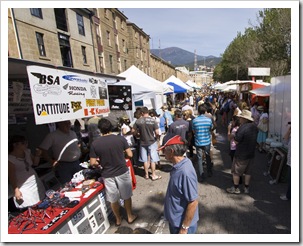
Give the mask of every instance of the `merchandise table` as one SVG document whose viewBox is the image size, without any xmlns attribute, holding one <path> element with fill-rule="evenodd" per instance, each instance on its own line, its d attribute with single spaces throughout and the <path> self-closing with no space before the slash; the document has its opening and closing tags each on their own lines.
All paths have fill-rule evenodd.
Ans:
<svg viewBox="0 0 303 246">
<path fill-rule="evenodd" d="M 91 189 L 82 195 L 80 198 L 79 204 L 72 208 L 53 208 L 49 207 L 45 209 L 38 209 L 40 210 L 31 209 L 27 210 L 9 222 L 8 233 L 11 234 L 48 234 L 52 233 L 65 234 L 80 234 L 103 233 L 108 229 L 109 225 L 108 216 L 112 211 L 108 211 L 108 207 L 105 200 L 104 185 L 102 184 L 95 189 Z M 18 223 L 20 220 L 24 221 Z"/>
<path fill-rule="evenodd" d="M 80 202 L 75 206 L 71 208 L 66 207 L 64 208 L 57 208 L 49 207 L 45 209 L 38 209 L 30 208 L 21 214 L 10 220 L 8 228 L 8 234 L 55 234 L 102 234 L 109 228 L 110 224 L 108 218 L 112 212 L 109 204 L 105 199 L 105 193 L 104 184 L 101 184 L 96 187 L 91 188 L 77 199 Z M 136 179 L 132 165 L 130 160 L 126 159 L 126 165 L 129 167 L 132 180 L 132 186 L 134 190 L 136 187 Z"/>
</svg>

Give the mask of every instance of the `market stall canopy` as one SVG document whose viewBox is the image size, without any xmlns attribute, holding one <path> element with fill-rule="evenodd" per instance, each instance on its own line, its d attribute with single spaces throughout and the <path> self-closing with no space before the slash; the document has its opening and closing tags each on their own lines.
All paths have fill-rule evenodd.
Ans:
<svg viewBox="0 0 303 246">
<path fill-rule="evenodd" d="M 238 84 L 242 84 L 251 83 L 253 84 L 267 86 L 271 84 L 269 83 L 260 81 L 246 80 L 238 80 L 234 81 L 232 80 L 227 82 L 226 82 L 223 84 L 229 85 Z"/>
<path fill-rule="evenodd" d="M 157 93 L 162 93 L 162 94 L 170 92 L 172 93 L 173 91 L 173 87 L 159 81 L 149 76 L 137 68 L 137 67 L 133 65 L 125 71 L 119 74 L 118 76 L 125 77 L 126 80 L 134 83 L 138 85 L 146 87 L 150 89 L 150 91 L 153 91 Z"/>
<path fill-rule="evenodd" d="M 250 90 L 249 92 L 256 95 L 256 96 L 269 97 L 270 95 L 271 90 L 271 86 L 263 86 L 265 87 L 254 89 L 255 90 Z"/>
<path fill-rule="evenodd" d="M 237 85 L 235 84 L 231 85 L 227 85 L 224 89 L 220 90 L 223 92 L 230 92 L 238 90 L 237 89 Z"/>
<path fill-rule="evenodd" d="M 186 81 L 188 82 L 185 82 L 187 85 L 195 89 L 201 89 L 201 87 L 194 82 L 190 80 Z"/>
<path fill-rule="evenodd" d="M 143 85 L 138 85 L 130 81 L 125 80 L 121 80 L 121 81 L 114 83 L 107 83 L 110 85 L 114 85 L 121 86 L 125 85 L 132 86 L 132 91 L 133 101 L 139 101 L 148 98 L 155 98 L 156 96 L 155 92 L 150 90 L 148 87 L 144 87 Z"/>
<path fill-rule="evenodd" d="M 169 82 L 166 84 L 173 86 L 174 90 L 173 94 L 174 93 L 186 93 L 187 91 L 186 89 L 178 85 L 173 82 Z M 170 93 L 164 93 L 167 94 L 172 94 Z"/>
<path fill-rule="evenodd" d="M 166 80 L 162 83 L 169 84 L 167 83 L 171 82 L 187 90 L 188 91 L 193 91 L 193 88 L 192 88 L 182 81 L 174 76 L 173 74 L 172 76 L 171 76 Z"/>
<path fill-rule="evenodd" d="M 217 85 L 213 86 L 213 89 L 222 91 L 222 90 L 226 89 L 229 85 L 228 83 L 218 84 L 220 83 L 216 84 Z"/>
</svg>

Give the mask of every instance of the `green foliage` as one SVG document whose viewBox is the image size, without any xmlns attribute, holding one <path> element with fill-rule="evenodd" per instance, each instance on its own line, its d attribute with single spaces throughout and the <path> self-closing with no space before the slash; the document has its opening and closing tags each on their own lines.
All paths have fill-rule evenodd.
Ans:
<svg viewBox="0 0 303 246">
<path fill-rule="evenodd" d="M 291 66 L 291 55 L 290 51 L 291 47 L 291 9 L 264 9 L 263 11 L 259 11 L 259 26 L 247 28 L 243 34 L 239 33 L 237 35 L 224 52 L 221 62 L 217 65 L 214 71 L 214 80 L 224 82 L 231 80 L 245 80 L 250 79 L 248 75 L 248 67 L 270 67 L 271 71 L 271 76 L 278 76 L 287 74 L 290 70 Z"/>
</svg>

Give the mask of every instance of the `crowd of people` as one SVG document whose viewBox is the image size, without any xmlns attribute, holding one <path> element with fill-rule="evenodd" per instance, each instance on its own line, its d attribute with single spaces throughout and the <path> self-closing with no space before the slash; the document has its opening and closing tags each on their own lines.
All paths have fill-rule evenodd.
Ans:
<svg viewBox="0 0 303 246">
<path fill-rule="evenodd" d="M 203 183 L 205 179 L 204 168 L 206 168 L 207 177 L 211 178 L 213 174 L 213 164 L 212 150 L 216 140 L 216 131 L 218 124 L 226 128 L 229 142 L 230 155 L 232 164 L 231 171 L 233 186 L 226 189 L 227 193 L 240 194 L 239 184 L 244 183 L 244 193 L 249 193 L 249 188 L 256 149 L 262 153 L 268 132 L 268 113 L 266 105 L 260 105 L 256 102 L 250 107 L 250 102 L 239 100 L 235 94 L 214 93 L 207 95 L 191 93 L 184 97 L 184 101 L 178 100 L 178 107 L 172 108 L 171 98 L 168 96 L 167 104 L 156 110 L 137 106 L 132 123 L 126 116 L 120 118 L 119 125 L 119 133 L 114 133 L 112 123 L 108 119 L 95 116 L 88 120 L 88 141 L 85 143 L 89 153 L 84 158 L 89 158 L 91 166 L 102 169 L 102 175 L 105 185 L 106 195 L 116 219 L 116 226 L 121 225 L 122 217 L 120 213 L 119 199 L 123 199 L 128 223 L 132 223 L 138 218 L 132 211 L 132 185 L 128 169 L 125 164 L 125 157 L 130 158 L 133 165 L 144 169 L 144 178 L 148 180 L 157 181 L 161 179 L 161 175 L 157 172 L 157 168 L 161 170 L 160 152 L 163 151 L 165 158 L 173 164 L 164 204 L 164 214 L 169 223 L 170 233 L 195 233 L 197 229 L 198 213 L 198 183 Z M 72 129 L 69 120 L 56 123 L 57 128 L 46 136 L 33 155 L 27 147 L 27 140 L 22 136 L 13 136 L 9 142 L 9 180 L 12 193 L 12 200 L 16 208 L 23 208 L 33 205 L 43 198 L 45 191 L 43 186 L 32 166 L 40 164 L 40 156 L 52 165 L 61 184 L 69 182 L 75 173 L 80 170 L 80 163 L 83 156 L 81 152 L 82 141 L 77 121 Z M 280 197 L 284 200 L 290 200 L 290 184 L 286 195 Z M 290 181 L 290 153 L 288 161 Z M 290 140 L 290 130 L 285 138 Z M 194 159 L 197 165 L 197 171 L 194 167 Z"/>
</svg>

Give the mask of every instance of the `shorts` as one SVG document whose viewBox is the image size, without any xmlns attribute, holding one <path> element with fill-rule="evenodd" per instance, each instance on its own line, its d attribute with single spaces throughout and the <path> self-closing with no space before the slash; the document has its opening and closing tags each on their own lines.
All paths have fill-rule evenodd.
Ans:
<svg viewBox="0 0 303 246">
<path fill-rule="evenodd" d="M 249 159 L 245 160 L 240 160 L 235 157 L 234 157 L 232 165 L 231 172 L 232 174 L 236 174 L 240 176 L 244 175 L 242 174 L 251 175 L 251 168 L 254 162 L 254 158 Z"/>
<path fill-rule="evenodd" d="M 159 161 L 160 161 L 159 155 L 157 150 L 158 148 L 158 143 L 156 142 L 148 146 L 140 146 L 140 154 L 139 161 L 142 162 L 147 162 L 148 160 L 148 156 L 150 156 L 150 161 L 151 163 L 155 163 Z"/>
<path fill-rule="evenodd" d="M 106 197 L 108 202 L 112 203 L 117 202 L 120 198 L 124 200 L 125 200 L 129 199 L 132 195 L 132 181 L 129 169 L 128 171 L 121 175 L 116 177 L 108 178 L 103 178 L 105 186 Z"/>
</svg>

